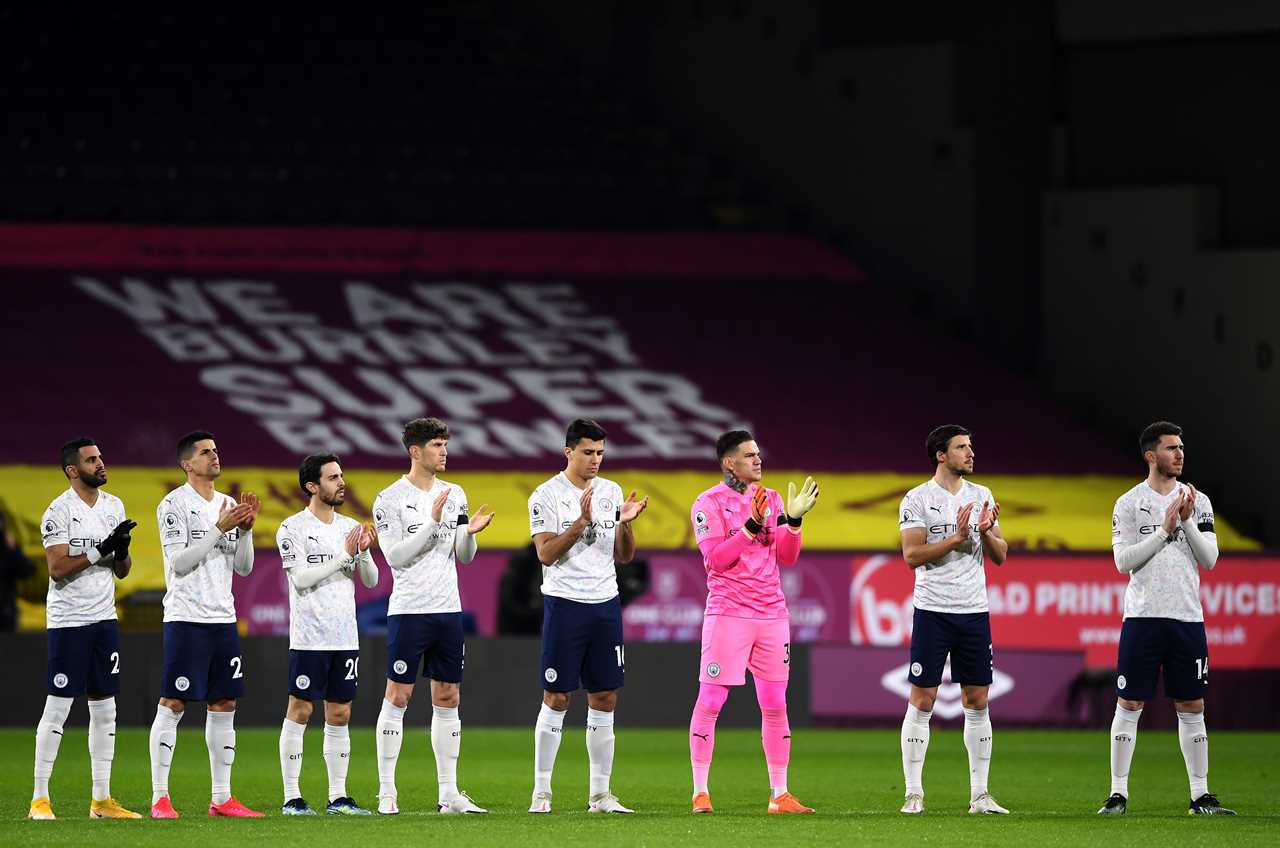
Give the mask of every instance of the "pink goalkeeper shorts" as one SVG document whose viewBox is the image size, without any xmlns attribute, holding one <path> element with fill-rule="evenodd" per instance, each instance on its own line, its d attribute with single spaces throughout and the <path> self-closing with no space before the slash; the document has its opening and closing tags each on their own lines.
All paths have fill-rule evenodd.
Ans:
<svg viewBox="0 0 1280 848">
<path fill-rule="evenodd" d="M 753 619 L 722 615 L 708 615 L 704 617 L 699 681 L 729 686 L 745 684 L 745 672 L 749 669 L 754 677 L 764 680 L 785 682 L 789 680 L 790 660 L 789 618 Z"/>
</svg>

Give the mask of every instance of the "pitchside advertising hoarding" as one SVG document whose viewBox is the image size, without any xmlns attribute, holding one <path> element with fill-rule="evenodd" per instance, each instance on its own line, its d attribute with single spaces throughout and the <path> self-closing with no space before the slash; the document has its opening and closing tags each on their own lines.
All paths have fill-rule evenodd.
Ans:
<svg viewBox="0 0 1280 848">
<path fill-rule="evenodd" d="M 1068 723 L 1079 717 L 1070 714 L 1072 688 L 1085 668 L 1114 668 L 1127 578 L 1117 573 L 1109 555 L 1054 556 L 1015 554 L 1001 567 L 987 567 L 995 662 L 990 696 L 1004 721 Z M 911 633 L 913 573 L 896 554 L 803 553 L 797 565 L 782 572 L 794 643 L 810 643 L 810 705 L 815 720 L 832 722 L 899 719 L 908 691 L 909 642 Z M 1280 557 L 1223 556 L 1214 571 L 1202 574 L 1201 593 L 1212 668 L 1280 668 Z M 649 566 L 650 588 L 623 609 L 625 637 L 628 641 L 699 641 L 707 586 L 702 560 L 695 552 L 641 552 Z M 289 609 L 285 579 L 276 552 L 259 550 L 253 574 L 236 580 L 236 609 L 249 634 L 287 634 Z M 462 603 L 479 635 L 499 633 L 499 588 L 511 552 L 482 550 L 473 563 L 458 570 Z M 384 579 L 374 590 L 356 587 L 362 629 L 378 632 L 392 583 L 384 570 Z M 943 720 L 961 717 L 961 691 L 947 667 L 934 712 Z"/>
<path fill-rule="evenodd" d="M 1117 572 L 1109 555 L 1054 556 L 1014 554 L 1003 567 L 988 566 L 987 575 L 996 666 L 1000 669 L 1004 650 L 1075 651 L 1087 667 L 1113 667 L 1123 613 L 1123 599 L 1127 578 Z M 803 554 L 796 566 L 782 571 L 794 642 L 894 649 L 903 663 L 911 635 L 913 574 L 898 555 L 819 553 Z M 1224 556 L 1212 572 L 1202 572 L 1201 594 L 1212 665 L 1217 668 L 1280 667 L 1280 557 Z M 625 637 L 633 641 L 697 641 L 700 637 L 706 590 L 704 565 L 696 552 L 640 553 L 648 561 L 650 589 L 624 608 Z M 251 632 L 288 632 L 288 601 L 278 553 L 259 550 L 253 575 L 236 581 L 237 610 Z M 463 606 L 473 614 L 479 634 L 496 634 L 499 614 L 498 586 L 511 553 L 482 551 L 475 562 L 458 570 Z M 375 603 L 391 591 L 390 575 L 384 572 L 384 579 L 374 591 L 356 587 L 360 604 Z"/>
<path fill-rule="evenodd" d="M 1113 666 L 1122 622 L 1124 592 L 1129 578 L 1118 573 L 1110 554 L 1069 556 L 1014 555 L 1001 567 L 987 566 L 987 582 L 997 666 L 1002 648 L 1082 650 L 1088 667 Z M 1280 557 L 1223 556 L 1212 572 L 1201 571 L 1201 597 L 1212 664 L 1217 668 L 1280 667 Z M 911 600 L 914 576 L 897 555 L 877 554 L 854 558 L 849 564 L 848 600 L 851 613 L 848 640 L 853 645 L 881 646 L 908 645 L 913 611 Z"/>
</svg>

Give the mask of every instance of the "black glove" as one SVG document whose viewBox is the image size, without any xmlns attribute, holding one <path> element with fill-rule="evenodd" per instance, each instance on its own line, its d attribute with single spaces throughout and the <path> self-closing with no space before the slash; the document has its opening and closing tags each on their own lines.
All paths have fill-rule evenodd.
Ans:
<svg viewBox="0 0 1280 848">
<path fill-rule="evenodd" d="M 137 526 L 136 522 L 126 519 L 114 528 L 110 535 L 96 547 L 102 557 L 114 553 L 117 562 L 123 561 L 128 555 L 128 549 L 131 542 L 131 530 Z"/>
</svg>

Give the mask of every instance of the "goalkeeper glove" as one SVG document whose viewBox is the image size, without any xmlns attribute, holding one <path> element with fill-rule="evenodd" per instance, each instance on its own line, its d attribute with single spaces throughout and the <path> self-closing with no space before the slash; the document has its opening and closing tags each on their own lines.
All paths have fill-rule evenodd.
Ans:
<svg viewBox="0 0 1280 848">
<path fill-rule="evenodd" d="M 751 512 L 745 524 L 745 529 L 750 535 L 754 536 L 760 533 L 764 526 L 767 503 L 767 490 L 757 485 L 750 494 Z"/>
<path fill-rule="evenodd" d="M 787 523 L 792 527 L 799 527 L 803 516 L 813 509 L 819 494 L 818 485 L 812 477 L 806 477 L 803 485 L 798 492 L 795 482 L 789 483 L 786 504 Z"/>
</svg>

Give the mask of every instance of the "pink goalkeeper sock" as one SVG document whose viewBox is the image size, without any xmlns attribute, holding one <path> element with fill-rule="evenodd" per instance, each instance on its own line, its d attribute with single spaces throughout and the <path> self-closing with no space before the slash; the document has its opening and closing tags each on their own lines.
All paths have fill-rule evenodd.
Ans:
<svg viewBox="0 0 1280 848">
<path fill-rule="evenodd" d="M 787 683 L 783 681 L 766 681 L 754 678 L 762 718 L 762 740 L 771 788 L 775 797 L 787 791 L 787 776 L 791 747 L 791 734 L 787 715 L 786 700 Z"/>
<path fill-rule="evenodd" d="M 695 793 L 708 791 L 709 772 L 713 756 L 715 737 L 715 725 L 720 711 L 727 699 L 730 688 L 718 684 L 700 683 L 699 695 L 694 708 L 690 725 L 690 752 Z"/>
</svg>

